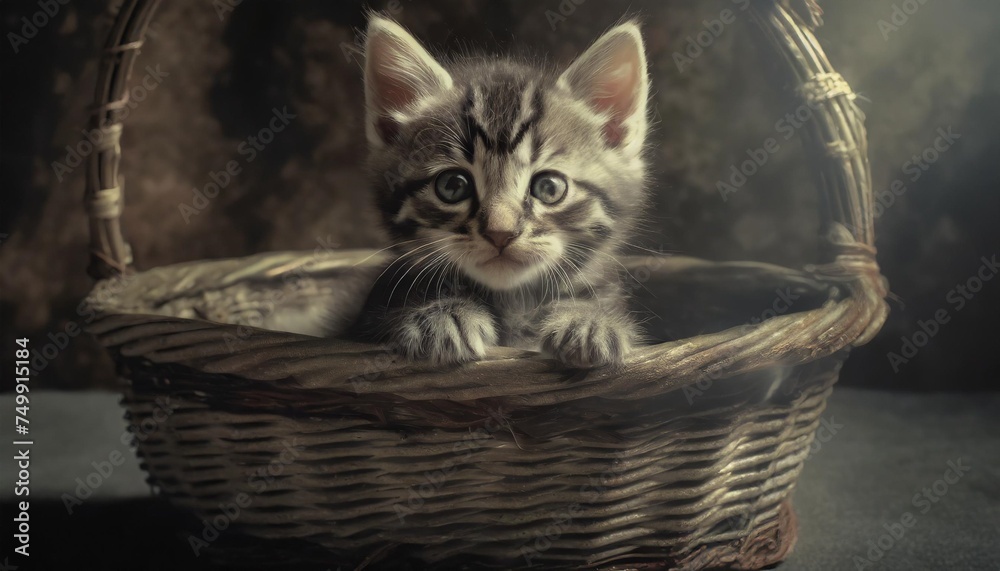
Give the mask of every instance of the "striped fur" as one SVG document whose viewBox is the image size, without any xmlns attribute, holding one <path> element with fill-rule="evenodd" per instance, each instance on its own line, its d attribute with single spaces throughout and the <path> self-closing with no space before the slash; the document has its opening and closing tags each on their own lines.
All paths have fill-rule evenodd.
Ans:
<svg viewBox="0 0 1000 571">
<path fill-rule="evenodd" d="M 369 339 L 394 343 L 406 356 L 444 364 L 474 360 L 494 344 L 543 349 L 572 366 L 591 367 L 619 363 L 636 339 L 636 328 L 625 307 L 614 256 L 632 232 L 644 202 L 647 77 L 641 37 L 634 22 L 612 28 L 562 74 L 510 59 L 468 59 L 439 63 L 396 23 L 375 15 L 370 23 L 366 48 L 367 131 L 376 200 L 398 256 L 377 281 L 359 323 L 359 333 Z M 434 192 L 439 174 L 456 168 L 466 173 L 476 188 L 467 198 L 451 205 Z M 550 174 L 568 183 L 564 197 L 547 203 L 531 194 L 533 178 Z"/>
</svg>

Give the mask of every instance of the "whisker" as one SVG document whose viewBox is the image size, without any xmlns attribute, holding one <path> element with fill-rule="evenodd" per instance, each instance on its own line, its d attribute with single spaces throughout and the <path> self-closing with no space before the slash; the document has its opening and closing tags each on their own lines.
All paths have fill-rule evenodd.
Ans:
<svg viewBox="0 0 1000 571">
<path fill-rule="evenodd" d="M 438 239 L 408 251 L 398 257 L 384 269 L 376 279 L 376 282 L 382 278 L 389 269 L 398 264 L 402 266 L 405 259 L 409 256 L 413 255 L 422 249 L 432 246 L 446 240 L 450 239 L 450 235 L 445 237 Z M 400 266 L 390 279 L 390 281 L 394 280 L 402 268 Z"/>
<path fill-rule="evenodd" d="M 441 299 L 441 289 L 449 268 L 453 262 L 448 254 L 446 252 L 443 256 L 443 260 L 437 262 L 437 266 L 428 279 L 430 286 L 427 293 L 433 288 L 433 282 L 437 279 L 437 287 L 435 299 Z M 427 295 L 425 292 L 425 301 Z"/>
<path fill-rule="evenodd" d="M 419 284 L 421 276 L 427 271 L 436 267 L 440 260 L 447 258 L 447 252 L 444 252 L 444 247 L 434 252 L 438 255 L 422 268 L 411 283 L 405 295 L 404 294 L 403 304 L 406 305 L 408 298 L 414 287 Z M 425 302 L 426 300 L 426 291 L 425 293 Z"/>
<path fill-rule="evenodd" d="M 594 298 L 598 298 L 599 297 L 591 281 L 586 276 L 582 268 L 569 252 L 565 259 L 575 268 L 578 278 L 583 281 L 590 291 Z"/>
<path fill-rule="evenodd" d="M 415 242 L 424 239 L 422 238 L 414 238 L 416 239 L 408 240 L 392 244 L 384 248 L 377 250 L 367 257 L 358 262 L 354 264 L 355 266 L 363 264 L 369 260 L 373 257 L 387 250 L 400 246 L 404 244 Z"/>
<path fill-rule="evenodd" d="M 418 261 L 407 267 L 405 272 L 397 280 L 394 273 L 393 279 L 395 283 L 386 302 L 390 304 L 396 290 L 405 277 L 414 269 L 418 267 L 426 260 L 432 256 L 439 253 L 445 249 L 441 247 L 420 258 Z"/>
</svg>

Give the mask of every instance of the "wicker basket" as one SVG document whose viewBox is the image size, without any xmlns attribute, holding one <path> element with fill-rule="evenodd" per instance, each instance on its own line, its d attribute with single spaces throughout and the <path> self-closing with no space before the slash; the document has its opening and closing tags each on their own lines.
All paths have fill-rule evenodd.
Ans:
<svg viewBox="0 0 1000 571">
<path fill-rule="evenodd" d="M 622 370 L 573 371 L 534 353 L 498 347 L 481 362 L 444 370 L 400 359 L 382 347 L 278 331 L 289 313 L 325 308 L 347 324 L 356 313 L 384 258 L 369 251 L 269 253 L 241 259 L 188 263 L 136 273 L 120 229 L 119 136 L 129 74 L 157 0 L 133 0 L 123 5 L 101 60 L 93 124 L 106 135 L 88 164 L 86 200 L 91 220 L 92 275 L 101 279 L 88 299 L 100 316 L 90 329 L 113 356 L 126 383 L 124 402 L 149 481 L 164 495 L 197 517 L 189 539 L 195 549 L 222 559 L 285 568 L 443 568 L 759 569 L 783 560 L 795 541 L 795 525 L 789 498 L 847 350 L 870 340 L 886 318 L 886 286 L 874 258 L 870 178 L 864 129 L 849 86 L 832 69 L 811 32 L 816 16 L 812 2 L 753 1 L 750 11 L 790 98 L 813 105 L 814 117 L 801 131 L 821 192 L 829 261 L 800 271 L 759 263 L 715 263 L 680 257 L 629 259 L 637 306 L 651 313 L 650 330 L 664 342 L 635 350 Z M 777 291 L 794 295 L 794 310 L 753 325 L 746 322 L 773 302 Z"/>
</svg>

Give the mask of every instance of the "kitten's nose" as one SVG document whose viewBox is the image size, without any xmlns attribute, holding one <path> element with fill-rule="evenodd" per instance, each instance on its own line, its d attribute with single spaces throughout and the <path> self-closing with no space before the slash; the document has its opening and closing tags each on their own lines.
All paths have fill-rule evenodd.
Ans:
<svg viewBox="0 0 1000 571">
<path fill-rule="evenodd" d="M 509 231 L 488 230 L 483 232 L 483 235 L 501 251 L 518 235 L 516 233 Z"/>
</svg>

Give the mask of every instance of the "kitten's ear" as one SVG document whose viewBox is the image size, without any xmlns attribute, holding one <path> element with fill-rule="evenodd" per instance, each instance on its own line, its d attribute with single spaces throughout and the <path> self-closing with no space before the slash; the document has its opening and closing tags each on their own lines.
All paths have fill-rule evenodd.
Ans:
<svg viewBox="0 0 1000 571">
<path fill-rule="evenodd" d="M 630 22 L 614 27 L 603 35 L 560 76 L 558 83 L 586 102 L 593 109 L 607 118 L 603 133 L 607 144 L 614 147 L 633 147 L 640 150 L 646 135 L 647 118 L 648 78 L 642 37 L 638 25 Z"/>
<path fill-rule="evenodd" d="M 407 110 L 424 98 L 452 88 L 452 78 L 444 68 L 425 50 L 413 36 L 392 20 L 376 15 L 371 18 L 368 26 L 365 49 L 365 83 L 367 114 L 366 129 L 369 141 L 375 144 L 384 144 L 394 136 Z"/>
</svg>

